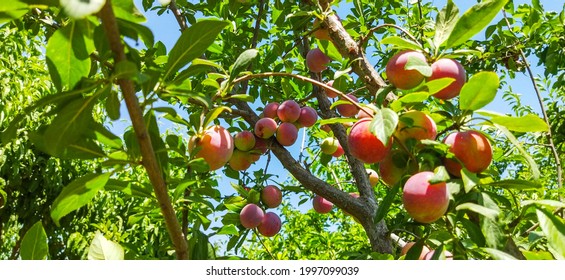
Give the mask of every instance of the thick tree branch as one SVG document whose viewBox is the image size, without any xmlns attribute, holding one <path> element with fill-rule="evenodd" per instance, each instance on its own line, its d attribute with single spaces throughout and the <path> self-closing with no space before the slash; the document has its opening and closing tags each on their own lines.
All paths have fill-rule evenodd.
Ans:
<svg viewBox="0 0 565 280">
<path fill-rule="evenodd" d="M 125 79 L 119 79 L 118 83 L 121 89 L 136 136 L 138 140 L 143 160 L 143 165 L 152 184 L 171 239 L 175 248 L 178 259 L 188 259 L 188 246 L 170 199 L 167 192 L 167 186 L 153 148 L 143 117 L 143 112 L 136 97 L 134 84 L 131 80 Z M 114 54 L 116 64 L 127 60 L 124 50 L 115 16 L 111 4 L 111 0 L 107 0 L 99 15 L 109 43 L 110 47 Z"/>
<path fill-rule="evenodd" d="M 361 79 L 366 85 L 368 90 L 374 95 L 381 88 L 387 85 L 367 59 L 363 51 L 359 46 L 347 32 L 336 15 L 334 14 L 330 14 L 325 17 L 324 22 L 327 25 L 330 37 L 333 43 L 343 56 L 349 59 L 353 70 Z M 320 4 L 323 9 L 328 11 L 329 7 L 329 0 L 320 0 Z"/>
</svg>

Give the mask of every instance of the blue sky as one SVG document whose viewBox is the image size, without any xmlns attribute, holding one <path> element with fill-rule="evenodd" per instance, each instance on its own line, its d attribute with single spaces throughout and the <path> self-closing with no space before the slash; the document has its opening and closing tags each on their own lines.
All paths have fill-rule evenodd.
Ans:
<svg viewBox="0 0 565 280">
<path fill-rule="evenodd" d="M 162 41 L 167 47 L 170 50 L 180 35 L 179 27 L 173 15 L 169 12 L 159 16 L 154 12 L 148 12 L 144 13 L 147 18 L 147 25 L 153 32 L 155 36 L 155 41 Z M 522 100 L 523 104 L 529 105 L 540 113 L 538 102 L 532 85 L 528 76 L 517 72 L 516 78 L 508 82 L 513 89 L 522 95 Z M 502 91 L 500 91 L 495 101 L 489 105 L 484 109 L 505 113 L 511 113 L 510 107 L 501 99 Z M 288 174 L 274 156 L 269 167 L 269 171 L 280 175 L 279 181 L 283 182 Z M 564 5 L 560 1 L 552 0 L 542 0 L 540 1 L 546 10 L 560 11 Z M 340 1 L 343 3 L 335 10 L 341 18 L 345 18 L 353 5 L 351 1 Z M 222 176 L 220 182 L 220 190 L 224 196 L 235 192 L 228 184 L 233 181 Z M 454 0 L 454 2 L 459 8 L 461 14 L 477 1 L 468 0 Z M 297 158 L 299 153 L 304 129 L 301 129 L 297 143 L 290 148 L 291 153 Z M 533 67 L 534 75 L 542 75 L 544 70 L 536 66 L 538 61 L 534 58 L 530 58 L 530 63 Z M 264 155 L 261 160 L 252 166 L 251 171 L 265 166 L 266 158 Z M 447 0 L 435 0 L 431 3 L 439 7 L 443 7 Z M 308 211 L 311 207 L 309 202 L 298 208 L 302 211 Z M 124 121 L 114 126 L 114 130 L 119 130 L 122 125 L 128 126 L 128 122 Z M 140 10 L 142 10 L 141 0 L 134 0 Z M 531 1 L 515 0 L 515 4 L 528 3 Z M 127 117 L 127 113 L 123 111 L 122 117 Z M 500 14 L 496 21 L 502 17 Z M 482 33 L 476 36 L 483 36 Z"/>
</svg>

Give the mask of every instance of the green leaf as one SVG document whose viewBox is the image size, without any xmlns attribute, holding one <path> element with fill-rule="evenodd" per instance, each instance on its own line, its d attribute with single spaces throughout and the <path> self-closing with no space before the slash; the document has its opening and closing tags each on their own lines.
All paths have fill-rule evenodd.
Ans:
<svg viewBox="0 0 565 280">
<path fill-rule="evenodd" d="M 379 222 L 385 217 L 389 210 L 392 204 L 395 200 L 398 193 L 400 189 L 400 184 L 396 184 L 389 192 L 388 190 L 387 194 L 381 203 L 380 203 L 375 216 L 374 221 L 375 224 Z"/>
<path fill-rule="evenodd" d="M 194 59 L 202 55 L 210 45 L 212 45 L 218 35 L 229 23 L 225 21 L 214 20 L 210 19 L 205 19 L 194 24 L 183 32 L 169 54 L 169 58 L 165 69 L 165 73 L 163 79 L 167 79 L 171 75 L 179 70 Z"/>
<path fill-rule="evenodd" d="M 130 79 L 138 75 L 138 70 L 136 64 L 127 60 L 125 60 L 120 62 L 115 65 L 114 76 L 114 78 L 119 79 Z"/>
<path fill-rule="evenodd" d="M 62 154 L 65 148 L 81 139 L 85 133 L 90 131 L 91 127 L 94 122 L 92 114 L 93 107 L 98 101 L 98 94 L 94 94 L 88 97 L 74 100 L 64 106 L 58 113 L 51 123 L 44 132 L 45 141 L 49 144 L 45 148 L 48 153 L 55 156 Z M 97 92 L 102 92 L 106 89 L 104 88 Z"/>
<path fill-rule="evenodd" d="M 388 108 L 383 108 L 375 112 L 373 119 L 370 124 L 369 127 L 370 132 L 376 136 L 385 146 L 389 145 L 389 142 L 396 129 L 397 124 L 399 119 L 397 114 L 392 110 Z"/>
<path fill-rule="evenodd" d="M 168 152 L 165 143 L 160 134 L 159 127 L 154 111 L 155 110 L 149 110 L 144 117 L 146 128 L 147 126 L 147 131 L 151 140 L 151 143 L 155 152 L 156 157 L 158 162 L 160 166 L 160 170 L 166 174 L 168 174 L 169 167 L 168 162 L 169 161 Z"/>
<path fill-rule="evenodd" d="M 208 112 L 205 117 L 202 126 L 204 127 L 208 127 L 208 126 L 213 120 L 217 119 L 219 115 L 225 111 L 230 112 L 232 111 L 231 108 L 230 108 L 226 106 L 221 106 L 213 109 Z"/>
<path fill-rule="evenodd" d="M 61 218 L 73 211 L 89 203 L 92 198 L 97 194 L 99 190 L 103 189 L 107 182 L 111 174 L 112 173 L 105 173 L 103 174 L 89 174 L 75 180 L 68 185 L 64 187 L 62 191 L 52 204 L 51 211 L 51 217 L 57 226 Z"/>
<path fill-rule="evenodd" d="M 565 208 L 565 203 L 559 201 L 551 200 L 526 200 L 521 202 L 522 206 L 525 207 L 529 205 L 535 205 L 548 206 L 554 208 Z"/>
<path fill-rule="evenodd" d="M 511 255 L 502 251 L 492 248 L 482 248 L 483 250 L 489 254 L 496 260 L 516 260 L 516 258 L 515 258 Z"/>
<path fill-rule="evenodd" d="M 409 93 L 395 100 L 391 103 L 389 107 L 395 111 L 399 111 L 404 108 L 404 104 L 415 103 L 419 103 L 425 101 L 431 95 L 427 92 L 415 92 L 413 93 Z"/>
<path fill-rule="evenodd" d="M 107 191 L 119 191 L 130 196 L 134 196 L 146 198 L 154 198 L 153 194 L 153 190 L 151 186 L 135 181 L 125 181 L 113 179 L 109 179 L 103 188 Z"/>
<path fill-rule="evenodd" d="M 88 251 L 88 260 L 124 260 L 124 251 L 122 247 L 117 243 L 106 239 L 103 234 L 97 231 Z"/>
<path fill-rule="evenodd" d="M 480 229 L 476 224 L 465 218 L 460 218 L 459 220 L 467 232 L 472 241 L 479 247 L 484 247 L 486 242 L 485 238 Z"/>
<path fill-rule="evenodd" d="M 239 235 L 239 229 L 233 224 L 227 224 L 229 225 L 225 225 L 215 234 L 218 235 Z"/>
<path fill-rule="evenodd" d="M 150 28 L 144 25 L 121 19 L 117 19 L 118 26 L 121 34 L 136 41 L 141 39 L 147 48 L 150 48 L 154 46 L 154 35 Z"/>
<path fill-rule="evenodd" d="M 445 77 L 447 78 L 443 78 L 432 80 L 427 82 L 422 86 L 425 86 L 428 90 L 429 95 L 432 95 L 438 92 L 447 87 L 456 80 L 453 78 Z"/>
<path fill-rule="evenodd" d="M 508 0 L 486 0 L 473 6 L 467 11 L 463 15 L 457 22 L 447 40 L 446 48 L 452 48 L 464 43 L 475 35 L 489 24 L 505 5 Z"/>
<path fill-rule="evenodd" d="M 521 250 L 521 252 L 527 260 L 555 260 L 552 254 L 548 252 L 542 251 L 529 251 Z"/>
<path fill-rule="evenodd" d="M 508 130 L 518 132 L 545 132 L 549 131 L 549 127 L 545 121 L 537 115 L 533 114 L 528 114 L 523 116 L 517 117 L 502 115 L 498 113 L 485 111 L 477 111 L 478 115 L 479 114 L 490 117 L 490 121 L 499 125 L 506 127 Z"/>
<path fill-rule="evenodd" d="M 448 172 L 444 166 L 438 166 L 434 171 L 434 176 L 428 180 L 430 184 L 435 184 L 439 183 L 446 182 L 450 179 L 449 173 Z"/>
<path fill-rule="evenodd" d="M 107 112 L 109 118 L 113 120 L 118 120 L 120 117 L 120 106 L 121 106 L 117 91 L 111 91 L 108 95 L 108 96 L 105 103 L 106 112 Z"/>
<path fill-rule="evenodd" d="M 459 9 L 453 4 L 452 0 L 448 0 L 446 5 L 438 14 L 436 18 L 435 31 L 433 42 L 438 49 L 447 39 L 450 35 L 456 23 L 459 18 Z"/>
<path fill-rule="evenodd" d="M 508 139 L 514 146 L 514 147 L 518 149 L 522 156 L 524 157 L 528 164 L 534 180 L 538 180 L 540 175 L 540 172 L 538 167 L 536 163 L 531 156 L 529 152 L 528 152 L 523 148 L 521 144 L 516 138 L 506 127 L 499 125 L 495 123 L 494 126 L 505 135 Z"/>
<path fill-rule="evenodd" d="M 468 110 L 473 111 L 482 108 L 494 100 L 500 84 L 499 78 L 497 74 L 493 72 L 479 72 L 471 77 L 463 86 L 460 93 L 459 105 L 461 110 Z"/>
<path fill-rule="evenodd" d="M 394 47 L 398 49 L 419 50 L 423 50 L 423 47 L 417 42 L 415 42 L 411 40 L 397 36 L 391 36 L 389 37 L 383 38 L 380 42 L 383 44 L 389 45 L 393 45 Z"/>
<path fill-rule="evenodd" d="M 257 56 L 258 54 L 258 50 L 254 49 L 248 49 L 239 55 L 232 67 L 229 80 L 230 82 L 234 80 Z"/>
<path fill-rule="evenodd" d="M 87 77 L 90 73 L 91 63 L 90 55 L 95 49 L 93 38 L 93 24 L 87 20 L 74 20 L 64 27 L 57 30 L 49 39 L 46 49 L 47 62 L 53 82 L 58 90 L 67 89 L 72 89 L 83 77 Z"/>
<path fill-rule="evenodd" d="M 92 90 L 99 85 L 93 85 L 93 86 L 72 91 L 64 92 L 56 94 L 48 95 L 38 100 L 32 105 L 24 109 L 23 112 L 15 116 L 12 120 L 9 125 L 0 135 L 3 144 L 6 144 L 16 138 L 20 123 L 24 120 L 26 116 L 30 114 L 38 108 L 42 108 L 50 104 L 63 104 L 82 95 L 84 92 L 88 92 Z"/>
<path fill-rule="evenodd" d="M 469 193 L 479 182 L 480 181 L 476 174 L 469 171 L 465 168 L 462 168 L 461 173 L 461 178 L 463 182 L 465 191 L 467 193 Z"/>
<path fill-rule="evenodd" d="M 136 23 L 142 23 L 146 21 L 145 17 L 136 7 L 133 0 L 112 0 L 112 7 L 114 11 L 116 18 L 125 20 Z"/>
<path fill-rule="evenodd" d="M 514 179 L 510 179 L 508 180 L 504 180 L 488 183 L 488 185 L 498 187 L 509 189 L 524 190 L 532 190 L 539 189 L 543 188 L 543 185 L 539 183 L 526 180 Z"/>
<path fill-rule="evenodd" d="M 240 196 L 232 196 L 234 197 L 229 197 L 225 199 L 223 203 L 226 208 L 231 211 L 239 213 L 244 206 L 247 205 L 247 200 L 244 198 Z"/>
<path fill-rule="evenodd" d="M 549 211 L 541 208 L 538 208 L 536 211 L 540 227 L 544 233 L 547 239 L 551 251 L 555 258 L 561 260 L 565 259 L 565 224 L 563 220 Z"/>
<path fill-rule="evenodd" d="M 27 4 L 20 2 L 16 0 L 11 0 L 9 1 L 2 1 L 0 4 L 0 27 L 4 23 L 6 23 L 19 18 L 26 14 L 30 10 Z"/>
<path fill-rule="evenodd" d="M 191 260 L 204 260 L 213 259 L 213 249 L 210 244 L 208 240 L 208 236 L 199 230 L 194 233 L 194 234 L 190 239 L 188 243 L 190 255 L 189 258 Z"/>
<path fill-rule="evenodd" d="M 349 123 L 357 121 L 359 119 L 353 118 L 349 118 L 338 117 L 334 118 L 324 119 L 320 120 L 320 125 L 328 124 L 345 123 Z M 349 104 L 351 103 L 345 102 L 342 104 Z M 338 102 L 340 102 L 338 101 L 336 102 L 334 102 L 334 104 Z"/>
<path fill-rule="evenodd" d="M 47 259 L 48 253 L 48 242 L 46 233 L 41 222 L 42 221 L 38 221 L 27 231 L 21 242 L 20 253 L 21 259 L 26 260 L 43 260 Z"/>
<path fill-rule="evenodd" d="M 468 202 L 467 203 L 463 203 L 457 206 L 456 209 L 458 211 L 464 210 L 468 210 L 482 215 L 490 219 L 495 219 L 499 215 L 499 211 L 482 206 L 474 203 Z"/>
<path fill-rule="evenodd" d="M 410 248 L 406 254 L 405 259 L 408 260 L 419 260 L 421 253 L 425 244 L 424 239 L 421 239 L 415 242 Z"/>
<path fill-rule="evenodd" d="M 431 66 L 426 63 L 428 62 L 423 61 L 420 59 L 414 56 L 409 56 L 406 63 L 404 68 L 407 70 L 415 70 L 419 72 L 424 76 L 429 78 L 432 74 L 432 70 Z"/>
</svg>

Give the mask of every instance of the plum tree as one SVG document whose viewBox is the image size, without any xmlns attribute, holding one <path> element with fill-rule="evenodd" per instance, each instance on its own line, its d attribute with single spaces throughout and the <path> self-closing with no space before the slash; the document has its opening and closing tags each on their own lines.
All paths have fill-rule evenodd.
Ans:
<svg viewBox="0 0 565 280">
<path fill-rule="evenodd" d="M 445 166 L 449 173 L 460 178 L 460 172 L 463 166 L 472 173 L 479 173 L 487 169 L 492 160 L 492 147 L 488 139 L 482 133 L 472 130 L 467 130 L 469 131 L 455 132 L 448 135 L 443 142 L 450 146 L 449 151 L 455 155 L 456 160 L 445 158 L 443 160 Z"/>
<path fill-rule="evenodd" d="M 389 152 L 392 146 L 392 137 L 388 140 L 388 145 L 386 146 L 370 131 L 369 126 L 371 122 L 371 119 L 365 118 L 356 122 L 351 129 L 347 139 L 351 154 L 352 155 L 365 163 L 369 163 L 370 164 L 379 162 L 383 160 Z"/>
<path fill-rule="evenodd" d="M 254 131 L 255 135 L 261 138 L 266 139 L 270 138 L 271 137 L 276 133 L 278 125 L 277 124 L 275 120 L 271 118 L 270 118 L 265 117 L 260 119 L 256 122 Z"/>
<path fill-rule="evenodd" d="M 411 110 L 400 115 L 398 124 L 394 135 L 400 142 L 405 142 L 409 139 L 421 140 L 425 139 L 434 140 L 437 135 L 437 128 L 435 123 L 433 119 L 423 112 L 414 110 Z"/>
<path fill-rule="evenodd" d="M 267 212 L 263 217 L 262 222 L 258 225 L 257 229 L 260 234 L 266 237 L 271 237 L 277 234 L 281 229 L 282 224 L 280 218 L 276 213 L 272 212 Z"/>
<path fill-rule="evenodd" d="M 300 106 L 296 101 L 292 100 L 287 100 L 285 101 L 277 107 L 277 115 L 281 122 L 290 122 L 290 123 L 294 122 L 298 120 L 301 114 L 301 110 Z"/>
<path fill-rule="evenodd" d="M 189 153 L 197 152 L 192 156 L 195 158 L 203 158 L 206 162 L 211 170 L 216 170 L 223 166 L 228 162 L 232 155 L 234 150 L 234 140 L 230 133 L 224 128 L 218 125 L 215 125 L 210 127 L 201 133 L 190 138 L 188 148 Z"/>
<path fill-rule="evenodd" d="M 281 204 L 282 200 L 282 194 L 281 190 L 277 187 L 273 185 L 267 185 L 261 192 L 261 199 L 264 205 L 269 208 L 275 208 L 279 206 Z"/>
<path fill-rule="evenodd" d="M 265 214 L 264 213 L 263 209 L 261 209 L 258 205 L 251 203 L 246 205 L 241 209 L 240 216 L 239 215 L 240 221 L 240 222 L 244 227 L 248 229 L 252 229 L 258 226 L 262 221 Z"/>
<path fill-rule="evenodd" d="M 325 54 L 318 48 L 316 48 L 309 51 L 306 56 L 306 64 L 308 68 L 311 72 L 318 73 L 319 73 L 327 69 L 330 62 L 331 61 L 329 57 Z"/>
<path fill-rule="evenodd" d="M 319 213 L 323 214 L 328 213 L 332 210 L 334 204 L 327 200 L 323 197 L 318 195 L 315 195 L 312 201 L 313 207 L 314 210 Z"/>
<path fill-rule="evenodd" d="M 452 59 L 446 58 L 441 58 L 432 64 L 432 75 L 427 79 L 430 81 L 442 78 L 452 78 L 455 80 L 446 87 L 433 95 L 435 97 L 440 99 L 447 100 L 458 96 L 462 88 L 466 81 L 466 72 L 462 65 L 457 61 Z"/>
<path fill-rule="evenodd" d="M 283 122 L 278 127 L 276 131 L 276 138 L 278 143 L 284 146 L 289 146 L 293 145 L 296 141 L 298 137 L 298 129 L 293 123 Z"/>
<path fill-rule="evenodd" d="M 234 142 L 235 148 L 241 151 L 249 151 L 255 147 L 256 139 L 255 141 L 255 136 L 252 132 L 248 131 L 242 131 L 237 133 L 234 137 Z"/>
<path fill-rule="evenodd" d="M 449 203 L 449 198 L 446 183 L 443 182 L 432 184 L 428 181 L 434 176 L 434 173 L 429 171 L 424 171 L 411 176 L 404 185 L 402 199 L 404 207 L 410 216 L 416 221 L 423 223 L 430 223 L 439 219 L 447 210 Z"/>
<path fill-rule="evenodd" d="M 422 53 L 414 51 L 405 50 L 400 52 L 396 54 L 387 62 L 385 71 L 388 79 L 396 88 L 405 90 L 413 88 L 418 85 L 424 80 L 425 76 L 418 71 L 413 69 L 409 70 L 405 68 L 409 58 L 421 60 L 421 63 L 426 63 L 426 57 Z"/>
</svg>

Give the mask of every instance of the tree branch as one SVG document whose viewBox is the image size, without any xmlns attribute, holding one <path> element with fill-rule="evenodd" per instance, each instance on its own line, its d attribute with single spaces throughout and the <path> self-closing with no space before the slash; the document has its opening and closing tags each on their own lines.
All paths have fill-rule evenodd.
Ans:
<svg viewBox="0 0 565 280">
<path fill-rule="evenodd" d="M 545 123 L 547 124 L 549 128 L 547 136 L 549 143 L 556 165 L 558 180 L 558 187 L 561 188 L 563 187 L 563 182 L 562 167 L 558 152 L 554 144 L 553 139 L 550 122 L 547 114 L 541 93 L 535 81 L 535 79 L 528 60 L 521 48 L 518 48 L 521 58 L 524 62 L 526 68 L 531 81 L 537 96 L 538 101 L 542 112 Z M 502 9 L 502 12 L 510 33 L 519 41 L 518 36 L 513 32 L 512 27 L 509 21 L 506 13 L 504 9 Z M 563 198 L 560 199 L 563 200 Z"/>
<path fill-rule="evenodd" d="M 118 83 L 121 89 L 128 111 L 134 129 L 139 143 L 145 169 L 151 182 L 162 213 L 165 219 L 165 223 L 174 246 L 178 259 L 188 259 L 188 246 L 170 199 L 167 192 L 167 186 L 163 176 L 162 171 L 157 161 L 143 117 L 143 113 L 136 95 L 134 85 L 132 81 L 127 79 L 118 79 Z M 99 14 L 104 29 L 111 49 L 115 57 L 115 64 L 127 60 L 124 50 L 115 16 L 111 4 L 111 0 L 107 0 Z"/>
</svg>

